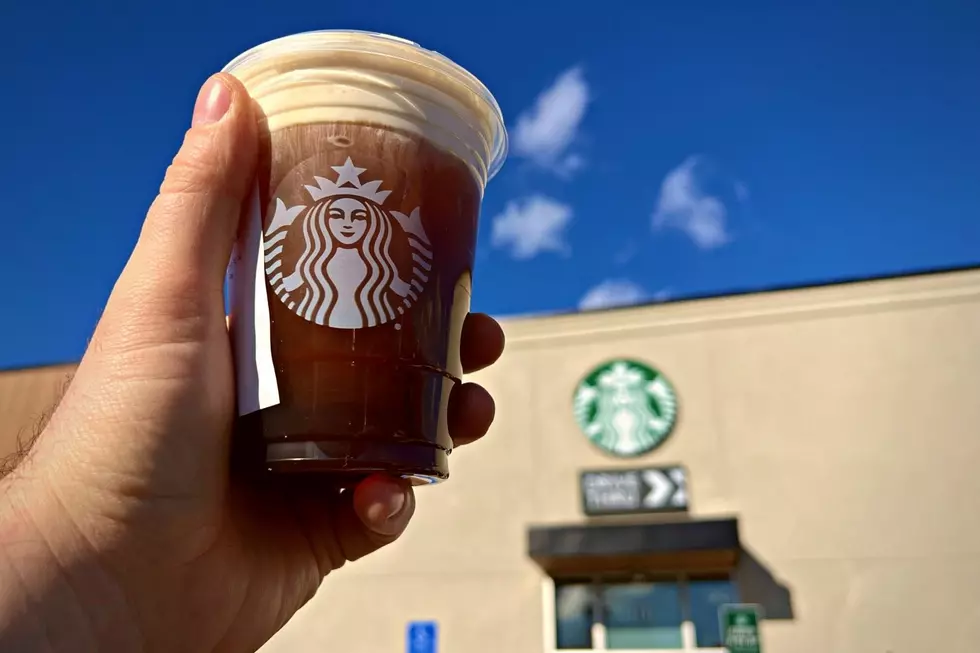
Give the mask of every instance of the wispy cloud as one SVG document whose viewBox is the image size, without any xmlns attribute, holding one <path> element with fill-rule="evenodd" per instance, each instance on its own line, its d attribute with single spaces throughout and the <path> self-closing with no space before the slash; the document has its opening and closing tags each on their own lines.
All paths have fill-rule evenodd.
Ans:
<svg viewBox="0 0 980 653">
<path fill-rule="evenodd" d="M 748 188 L 745 183 L 740 181 L 736 181 L 734 185 L 734 190 L 736 197 L 740 202 L 744 202 L 748 201 L 750 197 L 750 193 Z"/>
<path fill-rule="evenodd" d="M 573 215 L 572 207 L 543 195 L 534 195 L 515 201 L 508 202 L 503 212 L 494 218 L 492 224 L 492 246 L 507 249 L 514 259 L 529 259 L 543 252 L 550 252 L 568 254 L 571 250 L 565 238 L 565 231 Z"/>
<path fill-rule="evenodd" d="M 702 189 L 699 177 L 700 157 L 690 156 L 680 165 L 668 173 L 662 183 L 657 207 L 653 217 L 653 226 L 658 229 L 667 227 L 679 229 L 687 234 L 697 246 L 703 249 L 712 249 L 720 247 L 730 242 L 732 237 L 727 227 L 727 211 L 724 203 L 718 198 L 708 194 Z M 747 197 L 748 189 L 743 186 L 740 192 Z"/>
<path fill-rule="evenodd" d="M 574 67 L 560 74 L 555 82 L 538 96 L 533 106 L 519 115 L 513 134 L 513 150 L 514 154 L 528 159 L 560 176 L 566 177 L 585 166 L 584 157 L 569 150 L 576 139 L 590 99 L 590 90 L 580 67 Z"/>
<path fill-rule="evenodd" d="M 654 293 L 651 298 L 655 302 L 663 302 L 667 301 L 673 297 L 674 293 L 671 288 L 667 287 L 668 288 L 663 288 Z"/>
<path fill-rule="evenodd" d="M 583 311 L 622 306 L 632 305 L 647 300 L 647 294 L 643 287 L 634 282 L 627 279 L 608 279 L 589 289 L 581 299 L 579 303 L 579 309 Z"/>
<path fill-rule="evenodd" d="M 613 260 L 617 266 L 624 266 L 634 259 L 639 252 L 639 247 L 635 240 L 628 243 L 615 254 Z"/>
</svg>

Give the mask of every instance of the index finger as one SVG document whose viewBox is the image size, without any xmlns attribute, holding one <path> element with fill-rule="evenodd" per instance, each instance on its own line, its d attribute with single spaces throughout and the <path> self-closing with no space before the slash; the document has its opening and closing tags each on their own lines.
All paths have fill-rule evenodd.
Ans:
<svg viewBox="0 0 980 653">
<path fill-rule="evenodd" d="M 488 315 L 481 313 L 471 313 L 466 318 L 461 335 L 460 354 L 464 373 L 471 373 L 483 369 L 496 362 L 502 354 L 505 344 L 505 338 L 504 333 L 498 322 Z"/>
</svg>

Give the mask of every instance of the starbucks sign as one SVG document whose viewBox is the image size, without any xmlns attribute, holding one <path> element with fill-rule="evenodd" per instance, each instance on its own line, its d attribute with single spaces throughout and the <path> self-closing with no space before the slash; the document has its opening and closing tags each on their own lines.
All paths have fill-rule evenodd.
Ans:
<svg viewBox="0 0 980 653">
<path fill-rule="evenodd" d="M 649 365 L 632 360 L 620 359 L 607 362 L 591 370 L 576 387 L 573 401 L 576 420 L 584 433 L 598 447 L 611 454 L 624 457 L 639 456 L 656 448 L 669 436 L 677 420 L 677 401 L 674 388 L 664 375 Z"/>
</svg>

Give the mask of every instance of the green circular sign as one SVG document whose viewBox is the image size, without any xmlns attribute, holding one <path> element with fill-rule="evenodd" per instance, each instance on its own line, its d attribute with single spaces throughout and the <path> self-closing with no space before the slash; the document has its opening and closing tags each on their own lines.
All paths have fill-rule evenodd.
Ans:
<svg viewBox="0 0 980 653">
<path fill-rule="evenodd" d="M 632 360 L 619 359 L 607 362 L 593 369 L 581 380 L 575 391 L 573 401 L 575 417 L 581 429 L 594 444 L 608 453 L 624 457 L 638 456 L 654 450 L 669 436 L 677 420 L 677 400 L 674 388 L 664 375 L 648 365 Z"/>
</svg>

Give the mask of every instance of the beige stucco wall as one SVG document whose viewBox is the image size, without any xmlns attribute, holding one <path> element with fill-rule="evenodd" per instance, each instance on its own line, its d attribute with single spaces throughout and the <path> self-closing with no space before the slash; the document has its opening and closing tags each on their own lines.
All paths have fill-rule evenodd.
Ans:
<svg viewBox="0 0 980 653">
<path fill-rule="evenodd" d="M 692 516 L 736 515 L 751 563 L 789 596 L 751 590 L 753 600 L 774 598 L 770 610 L 791 610 L 792 618 L 767 620 L 764 631 L 765 650 L 778 653 L 973 652 L 980 635 L 980 374 L 980 271 L 954 273 L 506 323 L 508 350 L 500 364 L 475 377 L 496 395 L 498 418 L 487 440 L 454 453 L 451 482 L 418 491 L 418 518 L 400 543 L 329 578 L 314 601 L 264 649 L 268 653 L 342 650 L 375 653 L 404 650 L 404 627 L 410 619 L 437 619 L 441 628 L 441 651 L 535 653 L 543 651 L 541 574 L 525 554 L 528 524 L 582 522 L 577 483 L 581 468 L 680 463 L 688 467 Z M 599 453 L 577 430 L 569 403 L 574 386 L 591 366 L 616 355 L 646 359 L 667 374 L 679 392 L 681 416 L 677 429 L 660 449 L 637 460 L 617 461 Z"/>
<path fill-rule="evenodd" d="M 74 370 L 75 365 L 57 365 L 24 369 L 0 371 L 0 460 L 28 447 L 43 426 L 66 387 Z"/>
<path fill-rule="evenodd" d="M 972 653 L 980 639 L 980 391 L 980 270 L 558 317 L 507 321 L 508 351 L 499 364 L 475 377 L 497 398 L 498 419 L 486 440 L 453 453 L 453 479 L 439 486 L 419 489 L 417 518 L 400 542 L 335 574 L 301 613 L 262 650 L 266 653 L 341 651 L 372 653 L 403 651 L 405 624 L 411 619 L 436 619 L 441 627 L 440 653 L 540 653 L 546 650 L 542 624 L 542 575 L 525 554 L 528 525 L 582 522 L 577 483 L 581 469 L 679 463 L 688 468 L 691 516 L 738 516 L 745 553 L 743 594 L 784 617 L 764 624 L 765 651 L 784 653 Z M 601 454 L 581 435 L 573 420 L 570 397 L 577 381 L 593 365 L 617 355 L 647 360 L 668 375 L 678 390 L 681 414 L 676 431 L 659 450 L 638 459 L 619 461 Z M 0 408 L 6 410 L 30 392 L 0 373 Z M 33 382 L 53 387 L 64 377 L 62 369 Z"/>
</svg>

